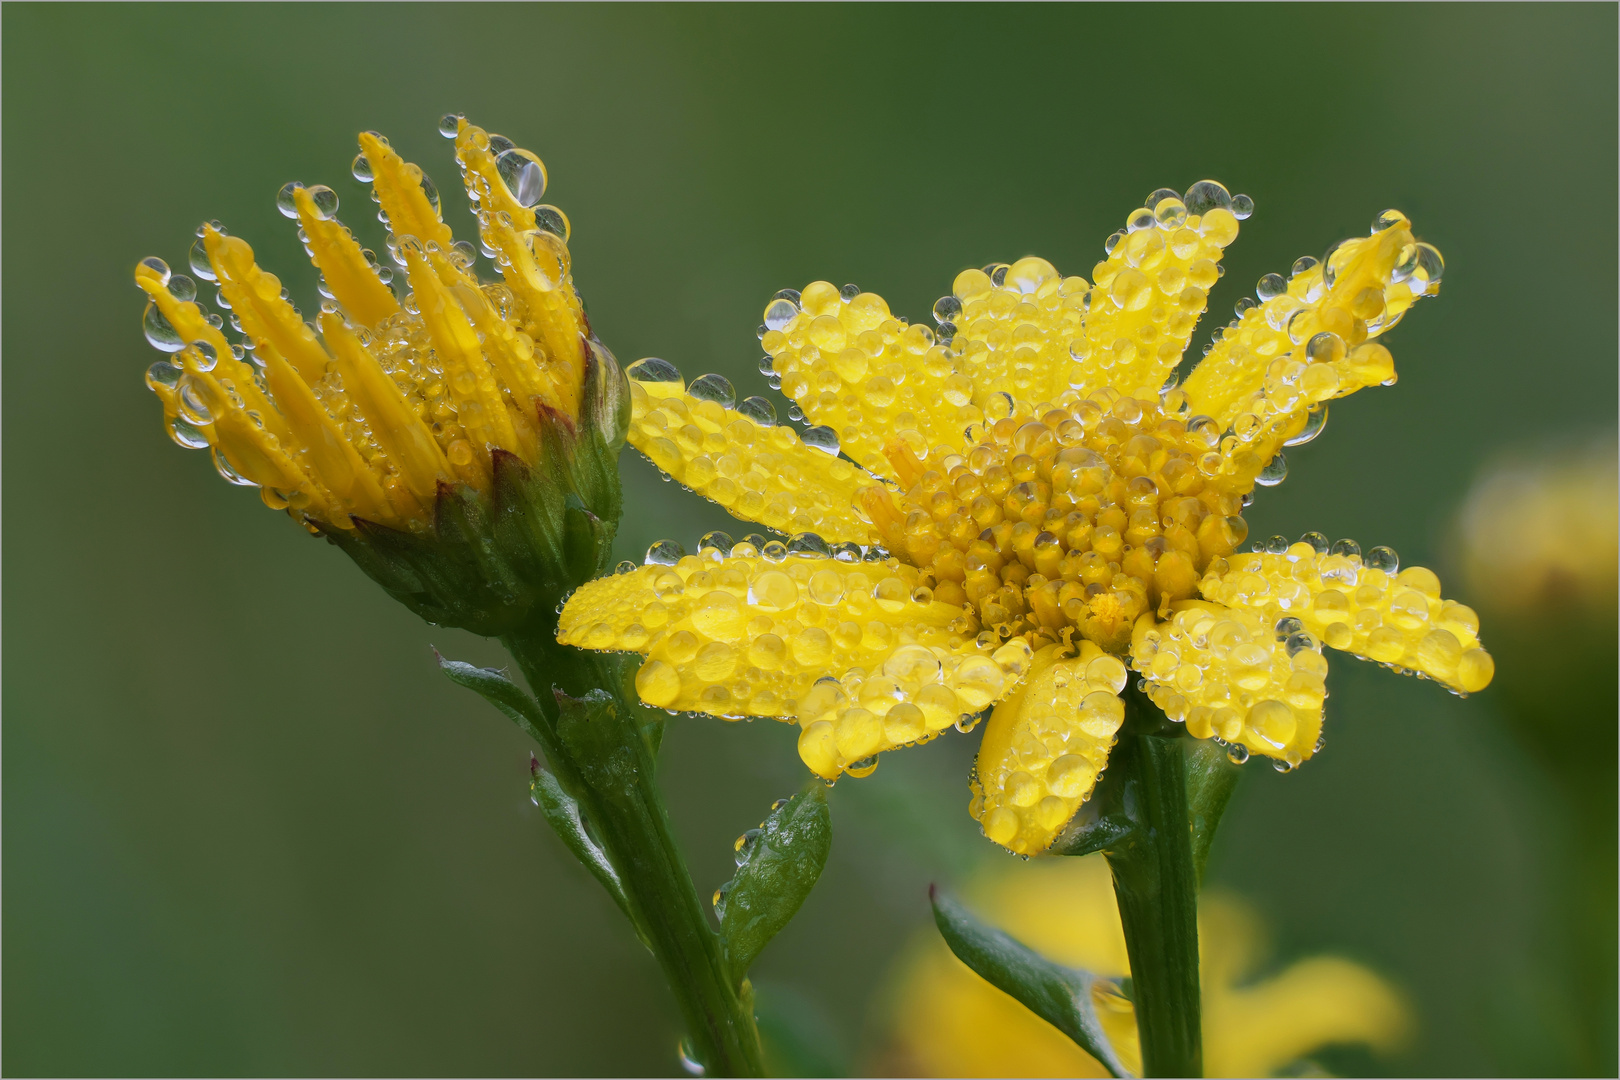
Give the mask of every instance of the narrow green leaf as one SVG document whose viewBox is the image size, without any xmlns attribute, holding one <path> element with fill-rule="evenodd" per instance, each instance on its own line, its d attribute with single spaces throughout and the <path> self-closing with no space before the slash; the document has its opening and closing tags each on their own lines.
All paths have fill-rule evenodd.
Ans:
<svg viewBox="0 0 1620 1080">
<path fill-rule="evenodd" d="M 722 888 L 720 901 L 721 931 L 727 945 L 734 979 L 740 984 L 754 960 L 769 941 L 785 927 L 819 879 L 831 847 L 831 827 L 824 783 L 813 778 L 801 791 L 771 813 L 756 832 L 745 833 L 737 875 Z"/>
<path fill-rule="evenodd" d="M 1100 980 L 1098 976 L 1049 961 L 1002 931 L 982 922 L 955 899 L 934 886 L 930 891 L 936 923 L 949 948 L 972 970 L 1060 1030 L 1117 1077 L 1129 1076 L 1101 1026 L 1092 997 L 1092 987 Z"/>
<path fill-rule="evenodd" d="M 1191 822 L 1193 862 L 1197 880 L 1201 883 L 1209 851 L 1222 815 L 1242 773 L 1242 768 L 1229 760 L 1225 747 L 1205 740 L 1187 739 L 1185 748 L 1187 800 Z"/>
<path fill-rule="evenodd" d="M 550 723 L 544 715 L 538 702 L 498 670 L 480 668 L 465 662 L 450 660 L 436 654 L 442 671 L 453 681 L 478 693 L 527 733 L 546 750 L 549 758 L 554 748 Z"/>
<path fill-rule="evenodd" d="M 577 801 L 565 792 L 552 773 L 534 762 L 531 792 L 533 800 L 564 844 L 607 891 L 627 917 L 634 921 L 618 874 L 603 851 L 590 837 L 585 827 Z"/>
</svg>

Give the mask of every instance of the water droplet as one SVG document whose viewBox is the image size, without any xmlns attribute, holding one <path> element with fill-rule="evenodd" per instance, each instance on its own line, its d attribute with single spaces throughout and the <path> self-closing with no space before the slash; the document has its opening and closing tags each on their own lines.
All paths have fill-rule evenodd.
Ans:
<svg viewBox="0 0 1620 1080">
<path fill-rule="evenodd" d="M 674 565 L 685 556 L 685 551 L 679 543 L 671 539 L 663 539 L 655 542 L 648 548 L 645 559 L 645 565 Z"/>
<path fill-rule="evenodd" d="M 1301 542 L 1309 544 L 1317 554 L 1326 554 L 1329 550 L 1330 545 L 1327 537 L 1322 532 L 1312 531 L 1302 535 Z"/>
<path fill-rule="evenodd" d="M 774 426 L 778 423 L 775 407 L 768 399 L 758 396 L 752 396 L 745 399 L 737 408 L 739 414 L 762 426 Z"/>
<path fill-rule="evenodd" d="M 639 567 L 633 560 L 622 560 L 616 565 L 614 574 L 624 574 L 632 572 Z"/>
<path fill-rule="evenodd" d="M 1113 251 L 1124 238 L 1126 234 L 1122 231 L 1117 231 L 1106 238 L 1104 243 L 1105 253 L 1111 255 Z"/>
<path fill-rule="evenodd" d="M 1288 469 L 1287 463 L 1284 453 L 1278 452 L 1256 477 L 1256 483 L 1262 486 L 1274 486 L 1281 483 L 1286 477 Z"/>
<path fill-rule="evenodd" d="M 746 831 L 734 841 L 734 856 L 735 864 L 740 867 L 747 862 L 753 851 L 754 846 L 762 832 L 758 827 Z"/>
<path fill-rule="evenodd" d="M 822 425 L 808 427 L 801 435 L 801 440 L 804 444 L 837 457 L 840 450 L 840 443 L 836 432 L 830 427 Z"/>
<path fill-rule="evenodd" d="M 1236 765 L 1242 765 L 1247 761 L 1250 755 L 1248 750 L 1245 746 L 1235 743 L 1228 747 L 1227 755 L 1229 760 Z"/>
<path fill-rule="evenodd" d="M 514 148 L 501 153 L 496 160 L 497 172 L 514 199 L 522 206 L 530 208 L 540 205 L 547 186 L 547 175 L 543 164 L 538 157 L 528 151 Z"/>
<path fill-rule="evenodd" d="M 1330 550 L 1331 554 L 1336 556 L 1355 557 L 1359 558 L 1361 554 L 1360 545 L 1352 539 L 1345 538 L 1334 542 Z"/>
<path fill-rule="evenodd" d="M 231 484 L 238 486 L 257 487 L 256 483 L 242 475 L 229 461 L 219 448 L 215 447 L 211 452 L 212 459 L 218 473 Z"/>
<path fill-rule="evenodd" d="M 1287 292 L 1287 282 L 1281 275 L 1274 273 L 1269 273 L 1260 279 L 1257 285 L 1256 293 L 1261 301 L 1268 301 Z"/>
<path fill-rule="evenodd" d="M 789 554 L 801 556 L 826 558 L 830 557 L 831 551 L 826 541 L 820 536 L 812 532 L 804 532 L 792 535 L 788 543 Z"/>
<path fill-rule="evenodd" d="M 1307 443 L 1316 438 L 1324 428 L 1328 415 L 1328 407 L 1326 402 L 1318 402 L 1307 410 L 1306 423 L 1300 431 L 1285 441 L 1284 445 L 1290 447 Z"/>
<path fill-rule="evenodd" d="M 703 553 L 713 551 L 722 556 L 726 556 L 730 554 L 735 542 L 729 533 L 717 530 L 706 533 L 700 539 L 698 543 L 698 553 Z"/>
<path fill-rule="evenodd" d="M 1167 199 L 1181 200 L 1181 193 L 1173 189 L 1167 188 L 1159 188 L 1152 192 L 1143 203 L 1149 209 L 1156 209 L 1160 202 Z"/>
<path fill-rule="evenodd" d="M 1393 575 L 1399 570 L 1399 559 L 1397 553 L 1391 548 L 1387 546 L 1376 546 L 1366 553 L 1364 560 L 1366 566 Z"/>
<path fill-rule="evenodd" d="M 960 300 L 953 295 L 946 295 L 938 299 L 933 307 L 933 316 L 936 322 L 941 323 L 954 321 L 961 313 L 963 309 Z"/>
<path fill-rule="evenodd" d="M 424 171 L 420 178 L 420 185 L 423 193 L 430 204 L 437 218 L 442 221 L 442 212 L 440 194 L 433 181 Z"/>
<path fill-rule="evenodd" d="M 631 381 L 658 384 L 679 384 L 683 382 L 681 374 L 675 366 L 666 360 L 655 357 L 648 357 L 635 362 L 626 369 L 626 375 Z"/>
<path fill-rule="evenodd" d="M 171 274 L 167 286 L 170 293 L 178 300 L 185 302 L 195 301 L 197 290 L 196 282 L 188 276 L 179 274 Z"/>
<path fill-rule="evenodd" d="M 1156 224 L 1154 212 L 1148 208 L 1144 207 L 1132 211 L 1127 217 L 1127 232 L 1132 233 L 1154 228 Z"/>
<path fill-rule="evenodd" d="M 1409 225 L 1409 221 L 1401 211 L 1393 209 L 1389 209 L 1382 212 L 1377 216 L 1372 224 L 1370 232 L 1375 234 L 1398 225 Z"/>
<path fill-rule="evenodd" d="M 1180 229 L 1185 223 L 1188 216 L 1188 210 L 1178 195 L 1172 193 L 1158 201 L 1152 208 L 1155 221 L 1159 228 L 1167 231 Z"/>
<path fill-rule="evenodd" d="M 169 424 L 169 431 L 172 439 L 180 446 L 191 449 L 200 449 L 208 446 L 208 439 L 198 429 L 181 417 L 174 417 Z"/>
<path fill-rule="evenodd" d="M 1232 199 L 1230 193 L 1222 184 L 1212 180 L 1202 180 L 1190 186 L 1183 200 L 1191 214 L 1203 215 L 1214 209 L 1232 210 Z"/>
<path fill-rule="evenodd" d="M 362 182 L 369 183 L 374 180 L 374 173 L 369 162 L 364 153 L 360 153 L 354 159 L 351 166 L 352 173 L 356 179 Z"/>
<path fill-rule="evenodd" d="M 1319 265 L 1318 260 L 1313 257 L 1307 256 L 1303 256 L 1298 259 L 1292 264 L 1291 271 L 1291 276 L 1297 276 L 1307 272 Z"/>
<path fill-rule="evenodd" d="M 335 191 L 326 185 L 315 185 L 308 188 L 308 193 L 313 201 L 318 215 L 322 220 L 330 220 L 334 218 L 339 208 L 339 198 Z"/>
<path fill-rule="evenodd" d="M 194 384 L 187 380 L 181 383 L 179 393 L 179 406 L 182 417 L 190 423 L 199 427 L 212 423 L 214 418 L 210 409 L 198 393 Z"/>
<path fill-rule="evenodd" d="M 1276 640 L 1282 641 L 1294 634 L 1303 630 L 1303 624 L 1301 620 L 1295 617 L 1285 617 L 1280 619 L 1275 623 L 1274 630 Z"/>
<path fill-rule="evenodd" d="M 218 355 L 214 346 L 205 340 L 198 340 L 191 345 L 193 361 L 197 370 L 204 372 L 212 371 L 217 364 Z"/>
<path fill-rule="evenodd" d="M 782 331 L 799 313 L 799 308 L 795 301 L 784 298 L 776 298 L 770 303 L 765 311 L 764 318 L 764 324 L 767 330 Z"/>
<path fill-rule="evenodd" d="M 831 546 L 830 551 L 831 556 L 834 560 L 845 563 L 855 563 L 861 561 L 862 551 L 860 545 L 850 542 L 840 542 Z"/>
<path fill-rule="evenodd" d="M 1272 759 L 1272 766 L 1276 772 L 1283 774 L 1291 773 L 1296 767 L 1293 763 L 1283 759 Z"/>
<path fill-rule="evenodd" d="M 788 550 L 785 544 L 777 540 L 771 540 L 764 543 L 759 549 L 761 556 L 771 562 L 782 562 L 788 557 Z"/>
<path fill-rule="evenodd" d="M 1004 285 L 1007 273 L 1010 268 L 1009 264 L 996 263 L 984 266 L 983 271 L 991 279 L 993 286 L 1000 287 Z"/>
<path fill-rule="evenodd" d="M 1276 554 L 1281 554 L 1285 553 L 1290 544 L 1286 537 L 1279 535 L 1274 535 L 1265 541 L 1264 549 L 1267 553 Z"/>
<path fill-rule="evenodd" d="M 733 385 L 723 376 L 711 373 L 701 376 L 690 384 L 687 391 L 691 396 L 700 400 L 718 403 L 724 408 L 729 409 L 733 407 L 736 401 L 736 394 Z"/>
<path fill-rule="evenodd" d="M 840 296 L 842 301 L 847 303 L 861 294 L 863 290 L 857 285 L 853 283 L 846 283 L 840 290 Z"/>
<path fill-rule="evenodd" d="M 789 804 L 791 798 L 779 798 L 773 802 L 770 808 L 770 812 L 774 814 Z"/>
<path fill-rule="evenodd" d="M 163 315 L 155 303 L 149 303 L 143 317 L 143 330 L 148 341 L 154 348 L 166 353 L 176 353 L 185 347 L 185 343 L 178 333 Z"/>
<path fill-rule="evenodd" d="M 455 139 L 459 132 L 459 123 L 461 118 L 460 114 L 447 113 L 439 120 L 438 129 L 441 135 L 448 139 Z"/>
<path fill-rule="evenodd" d="M 678 1041 L 677 1048 L 678 1059 L 683 1070 L 687 1075 L 695 1077 L 702 1077 L 706 1075 L 706 1067 L 697 1059 L 689 1038 L 684 1037 Z M 721 909 L 721 902 L 723 898 L 720 891 L 717 890 L 715 902 L 717 912 Z"/>
<path fill-rule="evenodd" d="M 1253 215 L 1254 205 L 1252 198 L 1244 194 L 1239 194 L 1232 197 L 1231 213 L 1239 220 L 1245 220 Z"/>
<path fill-rule="evenodd" d="M 1285 648 L 1287 654 L 1291 657 L 1302 651 L 1316 649 L 1318 644 L 1316 638 L 1308 632 L 1302 630 L 1292 634 L 1286 639 Z"/>
<path fill-rule="evenodd" d="M 276 197 L 276 205 L 278 210 L 284 217 L 294 220 L 298 219 L 298 211 L 294 192 L 305 185 L 299 182 L 288 182 L 281 187 Z"/>
<path fill-rule="evenodd" d="M 1250 297 L 1243 297 L 1238 300 L 1234 306 L 1234 314 L 1240 319 L 1249 311 L 1258 306 L 1256 300 Z"/>
<path fill-rule="evenodd" d="M 171 270 L 165 261 L 160 258 L 153 256 L 143 258 L 140 265 L 157 274 L 160 285 L 167 285 L 171 276 Z"/>
<path fill-rule="evenodd" d="M 982 712 L 958 717 L 953 726 L 958 731 L 965 734 L 974 730 L 989 710 Z"/>
<path fill-rule="evenodd" d="M 188 254 L 188 260 L 190 268 L 197 277 L 210 282 L 218 279 L 209 260 L 204 242 L 199 238 L 192 245 Z"/>
<path fill-rule="evenodd" d="M 147 369 L 145 382 L 155 393 L 159 388 L 170 389 L 175 389 L 183 373 L 183 369 L 167 360 L 160 360 L 155 362 Z"/>
</svg>

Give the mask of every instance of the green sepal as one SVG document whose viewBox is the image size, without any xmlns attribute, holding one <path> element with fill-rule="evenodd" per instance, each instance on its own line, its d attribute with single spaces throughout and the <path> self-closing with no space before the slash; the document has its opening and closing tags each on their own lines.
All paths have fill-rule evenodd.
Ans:
<svg viewBox="0 0 1620 1080">
<path fill-rule="evenodd" d="M 759 953 L 785 927 L 802 904 L 821 875 L 831 848 L 831 826 L 824 782 L 813 778 L 802 790 L 769 815 L 739 851 L 740 862 L 736 876 L 721 889 L 717 907 L 732 973 L 739 986 Z"/>
<path fill-rule="evenodd" d="M 492 484 L 487 494 L 463 484 L 440 483 L 430 526 L 410 533 L 356 518 L 349 529 L 312 519 L 311 525 L 348 555 L 395 598 L 432 624 L 465 628 L 482 636 L 501 636 L 555 622 L 555 610 L 572 590 L 607 569 L 623 502 L 616 463 L 628 427 L 629 391 L 624 374 L 608 349 L 591 340 L 588 345 L 579 420 L 539 404 L 535 415 L 541 441 L 536 463 L 527 463 L 506 449 L 491 450 Z"/>
<path fill-rule="evenodd" d="M 1049 854 L 1068 856 L 1081 856 L 1109 850 L 1129 841 L 1136 826 L 1124 813 L 1099 814 L 1094 812 L 1087 817 L 1083 806 L 1081 811 L 1063 830 L 1048 849 Z"/>
<path fill-rule="evenodd" d="M 1046 959 L 1001 930 L 985 924 L 951 896 L 934 886 L 929 890 L 937 927 L 952 952 L 976 973 L 1064 1033 L 1116 1077 L 1129 1076 L 1101 1025 L 1091 991 L 1098 983 L 1111 984 L 1111 980 Z"/>
<path fill-rule="evenodd" d="M 599 845 L 589 836 L 577 801 L 564 790 L 555 776 L 536 761 L 532 761 L 531 797 L 555 832 L 583 866 L 590 872 L 609 894 L 625 915 L 635 923 L 618 874 Z"/>
</svg>

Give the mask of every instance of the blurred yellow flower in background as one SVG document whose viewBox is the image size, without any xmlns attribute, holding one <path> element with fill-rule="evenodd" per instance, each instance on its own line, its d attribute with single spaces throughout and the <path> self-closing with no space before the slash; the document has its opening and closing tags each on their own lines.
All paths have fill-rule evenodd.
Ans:
<svg viewBox="0 0 1620 1080">
<path fill-rule="evenodd" d="M 1203 897 L 1199 913 L 1203 1002 L 1205 1076 L 1232 1077 L 1269 1075 L 1330 1044 L 1363 1044 L 1381 1053 L 1397 1049 L 1412 1033 L 1411 1011 L 1403 996 L 1380 976 L 1349 960 L 1328 956 L 1308 957 L 1264 978 L 1255 978 L 1267 950 L 1257 914 L 1236 898 L 1215 893 Z M 934 934 L 903 957 L 895 988 L 891 1039 L 878 1066 L 887 1074 L 944 1077 L 1106 1077 L 1102 1066 L 1057 1030 L 963 965 Z M 1051 960 L 1115 979 L 1129 975 L 1127 953 L 1107 866 L 1101 856 L 1034 862 L 993 872 L 967 890 L 979 913 Z M 1133 1008 L 1125 997 L 1105 994 L 1098 1003 L 1102 1024 L 1129 1069 L 1139 1073 L 1140 1059 Z"/>
<path fill-rule="evenodd" d="M 1470 585 L 1495 611 L 1525 613 L 1548 604 L 1572 604 L 1604 611 L 1614 610 L 1620 551 L 1620 449 L 1612 433 L 1584 447 L 1563 449 L 1507 459 L 1481 474 L 1460 514 L 1460 560 Z"/>
</svg>

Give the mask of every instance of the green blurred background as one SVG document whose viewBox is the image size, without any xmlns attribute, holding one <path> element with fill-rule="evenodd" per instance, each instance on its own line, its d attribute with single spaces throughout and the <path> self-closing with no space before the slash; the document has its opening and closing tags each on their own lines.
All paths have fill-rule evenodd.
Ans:
<svg viewBox="0 0 1620 1080">
<path fill-rule="evenodd" d="M 1250 509 L 1252 533 L 1349 535 L 1442 568 L 1449 517 L 1477 467 L 1500 447 L 1615 422 L 1616 12 L 1614 5 L 1221 7 L 41 6 L 11 3 L 4 10 L 4 354 L 4 1070 L 10 1074 L 667 1074 L 678 1031 L 655 965 L 528 803 L 528 744 L 509 722 L 438 675 L 429 651 L 498 664 L 494 644 L 419 624 L 339 556 L 169 442 L 140 374 L 149 361 L 131 267 L 153 253 L 181 268 L 196 223 L 219 217 L 313 309 L 313 276 L 272 197 L 289 178 L 333 185 L 351 226 L 381 248 L 370 200 L 348 173 L 357 130 L 376 128 L 438 180 L 457 232 L 472 233 L 438 116 L 455 110 L 543 155 L 574 230 L 575 271 L 596 329 L 624 362 L 653 353 L 760 393 L 754 327 L 771 292 L 819 278 L 859 282 L 918 320 L 961 268 L 1036 252 L 1088 276 L 1104 239 L 1151 189 L 1215 176 L 1257 203 L 1212 298 L 1215 325 L 1256 280 L 1400 207 L 1448 258 L 1444 290 L 1391 335 L 1401 383 L 1337 405 L 1324 438 L 1291 454 L 1292 476 Z M 1551 1070 L 1538 855 L 1547 844 L 1546 786 L 1501 729 L 1490 692 L 1469 699 L 1345 659 L 1332 673 L 1328 753 L 1290 777 L 1252 767 L 1217 846 L 1212 878 L 1257 902 L 1274 927 L 1279 958 L 1328 949 L 1364 960 L 1408 988 L 1422 1032 L 1405 1057 L 1353 1067 L 1448 1075 Z M 925 888 L 997 857 L 965 812 L 973 739 L 954 737 L 887 759 L 874 777 L 832 791 L 837 842 L 822 884 L 755 971 L 855 1056 L 881 1041 L 883 976 L 899 948 L 928 923 Z M 791 728 L 683 718 L 671 723 L 661 773 L 700 890 L 730 876 L 731 840 L 802 779 Z M 665 534 L 689 542 L 730 520 L 626 454 L 625 557 Z"/>
</svg>

